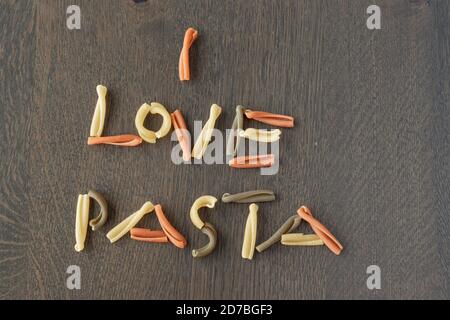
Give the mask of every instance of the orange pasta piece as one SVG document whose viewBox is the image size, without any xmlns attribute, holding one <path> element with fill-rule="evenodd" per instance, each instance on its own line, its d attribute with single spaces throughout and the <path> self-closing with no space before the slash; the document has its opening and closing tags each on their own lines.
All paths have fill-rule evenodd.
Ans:
<svg viewBox="0 0 450 320">
<path fill-rule="evenodd" d="M 271 167 L 274 163 L 275 158 L 273 154 L 269 154 L 267 155 L 247 156 L 237 157 L 230 160 L 229 165 L 234 168 L 252 168 Z"/>
<path fill-rule="evenodd" d="M 183 47 L 181 51 L 179 62 L 179 77 L 181 81 L 190 80 L 190 76 L 189 55 L 189 50 L 193 43 L 196 39 L 198 35 L 198 31 L 192 28 L 188 28 L 185 34 L 183 43 Z"/>
<path fill-rule="evenodd" d="M 142 143 L 142 138 L 138 136 L 129 134 L 124 134 L 126 135 L 109 136 L 91 137 L 88 138 L 88 145 L 93 145 L 104 144 L 120 146 L 129 147 L 133 147 L 138 145 Z"/>
<path fill-rule="evenodd" d="M 294 127 L 294 117 L 279 114 L 275 114 L 267 112 L 247 110 L 246 109 L 245 114 L 248 119 L 252 119 L 260 122 L 275 126 L 282 127 L 290 128 Z"/>
<path fill-rule="evenodd" d="M 331 251 L 337 255 L 339 255 L 343 249 L 343 247 L 340 243 L 331 233 L 327 228 L 311 215 L 313 214 L 311 212 L 307 207 L 303 206 L 296 211 L 300 217 L 304 220 L 308 222 L 315 233 L 322 239 L 324 243 Z"/>
<path fill-rule="evenodd" d="M 155 231 L 143 228 L 133 228 L 130 230 L 131 238 L 134 240 L 153 243 L 167 243 L 168 239 L 164 232 L 160 230 L 161 231 Z"/>
<path fill-rule="evenodd" d="M 190 134 L 188 130 L 184 119 L 180 110 L 177 110 L 171 114 L 172 123 L 175 129 L 176 134 L 182 150 L 183 152 L 183 161 L 190 161 L 191 157 L 191 145 Z"/>
<path fill-rule="evenodd" d="M 160 206 L 159 204 L 155 206 L 155 212 L 157 216 L 159 222 L 163 229 L 163 231 L 171 243 L 172 242 L 176 247 L 180 248 L 184 248 L 187 244 L 185 237 L 172 226 L 164 214 L 161 205 Z"/>
</svg>

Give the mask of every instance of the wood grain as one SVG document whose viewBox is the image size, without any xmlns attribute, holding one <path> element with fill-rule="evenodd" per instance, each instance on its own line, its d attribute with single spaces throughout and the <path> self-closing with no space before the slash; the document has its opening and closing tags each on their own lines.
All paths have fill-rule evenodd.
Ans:
<svg viewBox="0 0 450 320">
<path fill-rule="evenodd" d="M 0 84 L 1 156 L 0 209 L 0 297 L 36 299 L 268 299 L 413 299 L 450 299 L 449 130 L 449 1 L 330 1 L 147 1 L 137 4 L 130 0 L 72 1 L 6 1 L 0 1 Z M 217 103 L 225 109 L 217 126 L 223 131 L 231 125 L 236 104 L 295 116 L 297 127 L 283 130 L 280 148 L 281 166 L 277 176 L 262 176 L 256 171 L 234 170 L 225 165 L 173 165 L 169 157 L 174 144 L 169 138 L 131 150 L 105 146 L 88 147 L 86 141 L 96 100 L 95 86 L 101 82 L 110 89 L 110 109 L 104 134 L 135 133 L 134 116 L 141 103 L 159 101 L 170 109 L 181 108 L 191 129 L 195 120 L 207 120 L 211 103 Z M 230 193 L 259 188 L 274 189 L 279 201 L 260 205 L 258 239 L 265 239 L 301 205 L 309 206 L 315 216 L 331 229 L 346 248 L 338 258 L 324 248 L 288 248 L 277 245 L 249 262 L 239 257 L 248 209 L 246 205 L 220 203 L 206 215 L 219 231 L 219 245 L 212 256 L 194 261 L 189 251 L 207 241 L 187 218 L 190 206 L 199 195 Z M 123 239 L 111 246 L 104 234 L 147 200 L 162 204 L 169 220 L 188 237 L 189 249 L 181 250 L 169 245 L 151 245 Z M 90 189 L 103 193 L 111 206 L 110 219 L 103 230 L 89 233 L 85 252 L 74 252 L 74 220 L 77 195 Z M 190 26 L 197 27 L 200 36 L 192 48 L 192 81 L 186 84 L 178 81 L 178 57 L 185 29 Z M 371 31 L 366 28 L 366 8 L 375 2 L 382 8 L 382 30 Z M 65 10 L 71 3 L 81 6 L 82 30 L 67 30 Z M 382 271 L 382 289 L 371 291 L 366 288 L 366 266 L 378 264 Z M 65 285 L 68 265 L 80 265 L 82 273 L 82 290 L 69 291 Z M 142 225 L 157 225 L 152 215 Z"/>
</svg>

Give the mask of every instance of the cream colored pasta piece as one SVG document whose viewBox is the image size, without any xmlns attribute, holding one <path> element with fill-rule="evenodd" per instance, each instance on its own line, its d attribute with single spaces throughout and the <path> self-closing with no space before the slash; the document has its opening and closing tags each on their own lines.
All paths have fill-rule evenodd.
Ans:
<svg viewBox="0 0 450 320">
<path fill-rule="evenodd" d="M 84 249 L 85 245 L 84 245 L 86 238 L 88 226 L 89 212 L 89 203 L 90 203 L 88 195 L 79 195 L 78 198 L 76 214 L 76 223 L 75 228 L 76 242 L 75 249 L 78 253 Z"/>
<path fill-rule="evenodd" d="M 217 120 L 221 113 L 221 107 L 216 104 L 213 104 L 210 109 L 210 115 L 208 120 L 205 124 L 197 139 L 196 143 L 194 145 L 192 152 L 192 157 L 197 159 L 201 159 L 205 152 L 208 145 L 211 140 L 214 127 Z"/>
<path fill-rule="evenodd" d="M 206 196 L 202 196 L 195 200 L 190 210 L 190 218 L 195 227 L 199 229 L 202 229 L 205 224 L 202 220 L 199 215 L 198 210 L 203 207 L 214 208 L 215 205 L 218 199 L 214 197 L 209 195 L 204 195 Z"/>
<path fill-rule="evenodd" d="M 150 202 L 146 202 L 140 209 L 128 217 L 107 233 L 107 237 L 112 244 L 118 240 L 122 237 L 128 232 L 147 214 L 153 211 L 155 206 Z"/>
<path fill-rule="evenodd" d="M 286 234 L 282 235 L 281 239 L 281 243 L 284 245 L 291 246 L 317 246 L 324 245 L 323 241 L 320 237 L 315 234 L 311 234 L 305 235 L 301 233 L 292 233 L 290 234 Z"/>
<path fill-rule="evenodd" d="M 96 230 L 98 229 L 104 225 L 108 217 L 108 206 L 106 201 L 104 197 L 96 191 L 90 190 L 88 193 L 89 198 L 94 199 L 98 204 L 100 208 L 100 211 L 96 218 L 89 220 L 89 224 L 94 232 Z"/>
<path fill-rule="evenodd" d="M 93 117 L 91 124 L 90 133 L 90 137 L 100 137 L 102 134 L 104 126 L 106 114 L 106 102 L 107 88 L 102 85 L 97 85 L 96 89 L 98 96 L 98 98 Z"/>
<path fill-rule="evenodd" d="M 250 211 L 246 222 L 242 252 L 242 258 L 251 260 L 254 254 L 256 242 L 257 222 L 257 216 L 258 206 L 254 203 L 249 206 Z"/>
<path fill-rule="evenodd" d="M 168 134 L 172 126 L 172 121 L 170 115 L 164 106 L 158 103 L 154 102 L 149 105 L 146 103 L 141 106 L 138 111 L 135 120 L 135 125 L 137 129 L 139 134 L 142 138 L 144 140 L 149 143 L 156 143 L 156 140 L 165 136 Z M 144 122 L 149 113 L 154 114 L 160 114 L 163 118 L 163 122 L 161 128 L 155 132 L 144 127 Z"/>
<path fill-rule="evenodd" d="M 249 128 L 244 131 L 240 131 L 240 136 L 247 139 L 260 142 L 271 143 L 276 141 L 280 139 L 281 132 L 279 129 L 269 130 L 261 129 Z"/>
</svg>

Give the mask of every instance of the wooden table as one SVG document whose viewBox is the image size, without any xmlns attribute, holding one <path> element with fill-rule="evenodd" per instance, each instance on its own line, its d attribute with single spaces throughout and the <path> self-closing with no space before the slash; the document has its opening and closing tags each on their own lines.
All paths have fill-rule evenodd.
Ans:
<svg viewBox="0 0 450 320">
<path fill-rule="evenodd" d="M 139 4 L 128 1 L 50 1 L 1 0 L 0 5 L 0 165 L 0 298 L 52 298 L 225 299 L 450 298 L 449 129 L 449 2 L 416 0 L 280 1 L 145 1 Z M 236 104 L 295 116 L 296 128 L 283 130 L 280 146 L 280 169 L 277 175 L 261 176 L 257 170 L 234 170 L 225 165 L 173 165 L 170 152 L 176 144 L 166 137 L 155 145 L 145 144 L 137 148 L 88 147 L 86 142 L 96 99 L 95 86 L 101 82 L 110 89 L 110 108 L 105 134 L 136 133 L 133 119 L 141 103 L 159 101 L 170 110 L 181 108 L 191 129 L 195 120 L 207 120 L 211 103 L 222 105 L 224 111 L 217 128 L 230 128 Z M 346 248 L 338 257 L 325 248 L 289 248 L 278 245 L 246 262 L 240 254 L 248 206 L 221 203 L 204 215 L 219 231 L 219 246 L 210 257 L 194 260 L 190 249 L 203 245 L 207 238 L 191 225 L 188 215 L 190 206 L 199 195 L 250 190 L 258 188 L 274 189 L 278 201 L 260 205 L 258 239 L 265 239 L 302 204 L 310 207 L 316 217 L 332 230 Z M 162 204 L 170 221 L 185 234 L 190 244 L 185 251 L 170 245 L 153 245 L 131 241 L 128 236 L 111 246 L 104 234 L 148 200 Z M 74 223 L 77 195 L 90 189 L 102 192 L 112 208 L 106 228 L 89 234 L 86 251 L 75 253 Z M 200 36 L 191 51 L 192 79 L 188 84 L 178 81 L 178 60 L 184 32 L 189 25 L 198 28 Z M 375 2 L 382 10 L 382 30 L 368 30 L 366 8 Z M 66 26 L 66 8 L 73 3 L 81 7 L 81 30 L 69 30 Z M 81 290 L 66 289 L 67 269 L 71 264 L 81 267 Z M 366 284 L 370 264 L 381 267 L 381 290 L 369 290 Z M 157 227 L 156 218 L 150 215 L 141 225 Z M 156 128 L 160 122 L 151 120 L 148 125 Z M 298 230 L 310 232 L 305 224 Z"/>
</svg>

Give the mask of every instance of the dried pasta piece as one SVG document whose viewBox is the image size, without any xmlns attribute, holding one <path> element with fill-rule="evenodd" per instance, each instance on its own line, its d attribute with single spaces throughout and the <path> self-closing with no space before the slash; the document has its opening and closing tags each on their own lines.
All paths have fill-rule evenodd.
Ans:
<svg viewBox="0 0 450 320">
<path fill-rule="evenodd" d="M 193 43 L 196 39 L 198 35 L 198 31 L 192 28 L 188 28 L 185 34 L 183 43 L 183 47 L 181 51 L 179 62 L 179 77 L 181 81 L 191 80 L 190 79 L 190 75 L 189 54 L 189 50 Z"/>
<path fill-rule="evenodd" d="M 252 119 L 260 122 L 279 127 L 283 127 L 290 128 L 294 127 L 294 117 L 279 114 L 275 114 L 267 112 L 257 111 L 253 111 L 249 109 L 247 109 L 246 111 L 245 109 L 245 114 L 248 119 Z"/>
<path fill-rule="evenodd" d="M 107 88 L 101 84 L 96 87 L 98 98 L 93 117 L 91 124 L 90 133 L 90 137 L 101 137 L 104 127 L 105 120 L 106 114 L 106 102 Z"/>
<path fill-rule="evenodd" d="M 232 125 L 228 139 L 226 150 L 226 154 L 230 156 L 235 156 L 237 152 L 240 142 L 241 138 L 240 133 L 244 130 L 243 127 L 243 121 L 244 121 L 243 117 L 244 107 L 243 107 L 239 105 L 236 108 L 236 115 Z"/>
<path fill-rule="evenodd" d="M 235 194 L 224 193 L 222 196 L 222 202 L 229 203 L 231 202 L 240 203 L 266 202 L 273 201 L 275 200 L 275 195 L 273 191 L 267 190 L 254 190 L 252 191 L 248 191 Z"/>
<path fill-rule="evenodd" d="M 206 195 L 200 197 L 195 201 L 190 210 L 190 218 L 195 227 L 201 230 L 205 234 L 209 237 L 209 243 L 203 247 L 199 249 L 194 249 L 192 252 L 192 256 L 196 258 L 203 257 L 210 254 L 216 246 L 217 242 L 217 233 L 215 229 L 211 224 L 203 222 L 198 213 L 199 209 L 205 207 L 213 209 L 218 199 L 212 196 Z"/>
<path fill-rule="evenodd" d="M 298 215 L 304 220 L 308 222 L 315 233 L 322 239 L 324 243 L 331 251 L 337 255 L 339 255 L 343 249 L 343 247 L 340 243 L 331 233 L 327 228 L 316 219 L 313 216 L 310 210 L 307 207 L 303 206 L 297 210 Z"/>
<path fill-rule="evenodd" d="M 201 159 L 205 152 L 208 145 L 211 140 L 213 131 L 216 121 L 221 114 L 222 108 L 216 104 L 213 104 L 210 109 L 210 115 L 208 120 L 205 124 L 197 139 L 196 143 L 194 145 L 192 152 L 192 156 L 197 159 Z"/>
<path fill-rule="evenodd" d="M 290 246 L 317 246 L 324 245 L 323 241 L 320 237 L 315 234 L 311 234 L 305 235 L 301 233 L 297 233 L 293 234 L 283 234 L 281 238 L 281 242 L 283 245 Z"/>
<path fill-rule="evenodd" d="M 244 169 L 255 168 L 270 167 L 274 164 L 275 158 L 276 157 L 272 154 L 267 154 L 269 155 L 262 155 L 246 156 L 238 157 L 234 158 L 229 161 L 229 166 L 233 167 L 234 168 L 240 168 Z"/>
<path fill-rule="evenodd" d="M 133 147 L 138 145 L 142 143 L 142 138 L 138 136 L 129 134 L 125 134 L 127 135 L 108 136 L 102 137 L 89 137 L 88 140 L 88 145 L 106 144 L 111 145 L 121 146 L 128 147 Z"/>
<path fill-rule="evenodd" d="M 258 252 L 262 252 L 281 240 L 283 235 L 291 232 L 297 228 L 300 224 L 301 223 L 301 219 L 298 215 L 294 215 L 289 218 L 271 237 L 262 243 L 257 246 L 256 249 Z"/>
<path fill-rule="evenodd" d="M 107 233 L 107 237 L 112 244 L 118 240 L 122 237 L 128 232 L 147 214 L 153 211 L 154 207 L 152 203 L 148 201 L 137 211 L 128 217 L 120 223 Z"/>
<path fill-rule="evenodd" d="M 250 211 L 246 222 L 242 251 L 242 258 L 252 260 L 254 254 L 256 242 L 257 222 L 257 216 L 258 206 L 254 203 L 250 205 L 249 210 Z"/>
<path fill-rule="evenodd" d="M 98 215 L 94 218 L 89 221 L 89 224 L 94 232 L 105 224 L 108 217 L 108 205 L 104 197 L 96 191 L 91 190 L 87 193 L 90 199 L 94 199 L 98 204 L 100 208 L 100 211 Z"/>
<path fill-rule="evenodd" d="M 206 196 L 202 196 L 195 200 L 190 210 L 190 218 L 195 227 L 199 229 L 202 229 L 205 224 L 200 217 L 198 212 L 200 208 L 205 207 L 212 209 L 215 205 L 218 199 L 214 197 L 209 195 L 204 195 Z"/>
<path fill-rule="evenodd" d="M 139 134 L 143 140 L 149 143 L 156 143 L 156 140 L 165 136 L 168 134 L 172 126 L 171 116 L 170 115 L 164 106 L 155 102 L 153 102 L 149 105 L 146 103 L 141 106 L 138 111 L 136 115 L 135 121 L 135 125 L 137 129 Z M 154 114 L 160 114 L 163 118 L 163 123 L 160 129 L 155 132 L 144 127 L 144 122 L 149 113 Z"/>
<path fill-rule="evenodd" d="M 88 227 L 89 212 L 89 208 L 90 204 L 89 196 L 85 194 L 86 195 L 79 195 L 78 197 L 76 214 L 76 218 L 75 231 L 76 241 L 75 250 L 78 252 L 83 251 L 85 246 L 84 244 L 86 239 Z"/>
<path fill-rule="evenodd" d="M 239 133 L 240 137 L 246 138 L 250 140 L 255 141 L 267 143 L 271 143 L 279 140 L 280 139 L 281 131 L 278 129 L 271 130 L 261 129 L 249 128 L 244 131 Z"/>
<path fill-rule="evenodd" d="M 134 240 L 153 243 L 166 243 L 169 241 L 167 237 L 164 232 L 160 230 L 156 231 L 144 228 L 133 228 L 130 230 L 131 238 Z"/>
<path fill-rule="evenodd" d="M 180 110 L 176 110 L 175 112 L 171 113 L 171 117 L 174 128 L 180 145 L 183 152 L 183 161 L 189 161 L 191 157 L 191 137 L 186 125 L 185 121 Z"/>
<path fill-rule="evenodd" d="M 184 236 L 172 226 L 164 214 L 164 213 L 161 206 L 159 204 L 155 206 L 155 212 L 158 220 L 162 228 L 164 233 L 172 244 L 179 248 L 183 248 L 187 246 L 187 242 Z"/>
<path fill-rule="evenodd" d="M 217 244 L 217 232 L 214 227 L 210 224 L 209 223 L 205 223 L 203 227 L 201 228 L 201 232 L 208 236 L 209 240 L 209 242 L 204 246 L 198 249 L 196 249 L 192 250 L 192 256 L 196 258 L 199 258 L 204 257 L 212 253 L 215 248 Z"/>
</svg>

